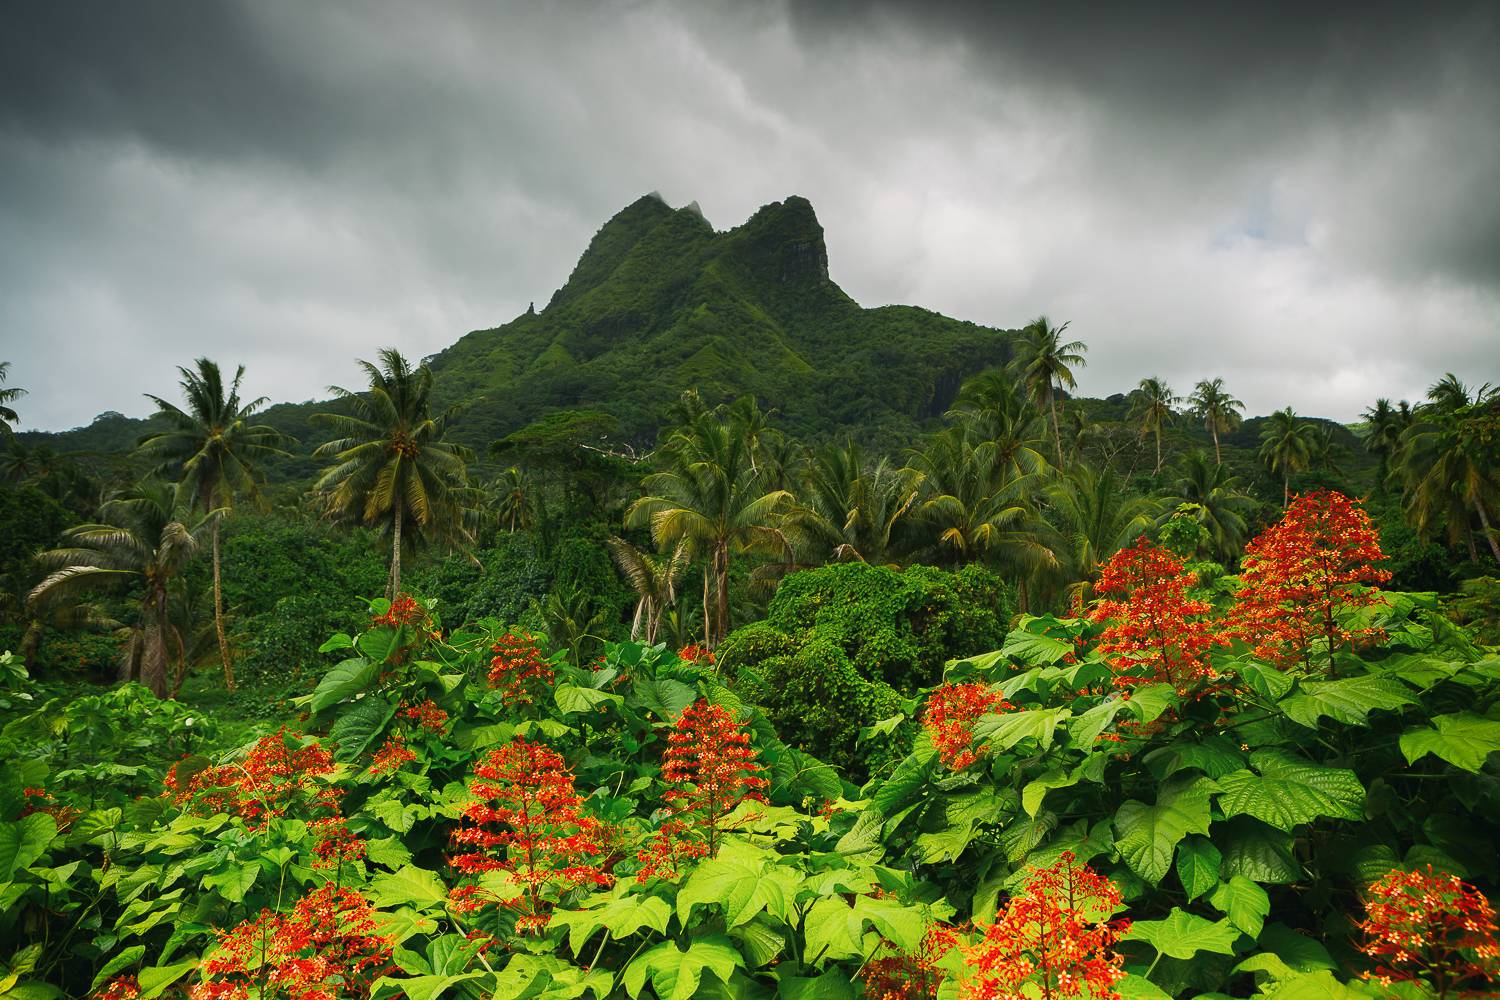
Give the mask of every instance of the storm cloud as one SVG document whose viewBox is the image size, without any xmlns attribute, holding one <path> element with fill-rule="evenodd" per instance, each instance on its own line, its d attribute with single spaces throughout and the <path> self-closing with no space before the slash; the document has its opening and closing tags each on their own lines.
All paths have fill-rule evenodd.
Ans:
<svg viewBox="0 0 1500 1000">
<path fill-rule="evenodd" d="M 106 409 L 143 414 L 143 392 L 170 393 L 174 367 L 200 354 L 248 366 L 248 391 L 298 401 L 355 378 L 352 361 L 390 343 L 420 357 L 548 299 L 602 221 L 644 192 L 658 190 L 674 205 L 696 200 L 720 229 L 793 192 L 811 199 L 827 232 L 832 277 L 864 305 L 903 301 L 1004 328 L 1045 312 L 1091 346 L 1082 391 L 1108 395 L 1156 373 L 1183 393 L 1199 378 L 1221 374 L 1254 413 L 1284 406 L 1348 421 L 1378 396 L 1416 398 L 1447 369 L 1473 381 L 1500 381 L 1500 30 L 1494 5 L 1043 5 L 822 3 L 407 4 L 389 3 L 17 3 L 0 12 L 0 356 L 31 395 L 22 401 L 23 427 L 64 428 Z"/>
</svg>

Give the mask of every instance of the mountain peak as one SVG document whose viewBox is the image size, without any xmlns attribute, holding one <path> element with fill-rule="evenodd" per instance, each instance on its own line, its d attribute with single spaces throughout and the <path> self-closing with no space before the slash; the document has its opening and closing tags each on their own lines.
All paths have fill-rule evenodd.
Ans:
<svg viewBox="0 0 1500 1000">
<path fill-rule="evenodd" d="M 782 283 L 822 284 L 829 281 L 828 258 L 823 229 L 810 202 L 804 197 L 793 195 L 784 200 L 763 206 L 743 225 L 729 234 L 743 239 L 742 256 L 759 278 Z"/>
</svg>

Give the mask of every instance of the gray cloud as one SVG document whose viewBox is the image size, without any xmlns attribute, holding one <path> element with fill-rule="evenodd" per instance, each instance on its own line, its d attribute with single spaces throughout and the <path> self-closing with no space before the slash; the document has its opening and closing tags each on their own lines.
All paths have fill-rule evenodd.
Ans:
<svg viewBox="0 0 1500 1000">
<path fill-rule="evenodd" d="M 717 226 L 736 225 L 761 204 L 797 192 L 812 199 L 827 230 L 833 276 L 861 303 L 910 302 L 1000 327 L 1046 310 L 1092 345 L 1083 389 L 1108 394 L 1157 372 L 1181 389 L 1220 373 L 1257 412 L 1283 405 L 1349 420 L 1376 395 L 1415 397 L 1444 370 L 1500 381 L 1500 86 L 1491 6 L 1073 8 L 827 3 L 783 5 L 628 3 L 594 5 L 179 3 L 11 5 L 0 21 L 0 354 L 11 360 L 29 426 L 68 427 L 104 409 L 144 412 L 140 392 L 170 392 L 174 366 L 200 353 L 248 366 L 251 392 L 301 400 L 354 377 L 351 360 L 389 342 L 423 355 L 547 299 L 602 221 L 645 190 L 699 203 Z"/>
</svg>

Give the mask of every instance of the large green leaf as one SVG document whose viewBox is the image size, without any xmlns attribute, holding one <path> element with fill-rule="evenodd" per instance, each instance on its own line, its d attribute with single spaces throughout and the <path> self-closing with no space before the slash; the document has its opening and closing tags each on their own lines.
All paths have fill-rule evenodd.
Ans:
<svg viewBox="0 0 1500 1000">
<path fill-rule="evenodd" d="M 1259 775 L 1243 770 L 1227 774 L 1218 779 L 1222 792 L 1218 802 L 1226 817 L 1249 815 L 1286 831 L 1320 817 L 1356 820 L 1363 819 L 1364 788 L 1353 771 L 1324 767 L 1280 751 L 1254 752 L 1250 763 Z"/>
<path fill-rule="evenodd" d="M 686 950 L 679 949 L 675 941 L 664 941 L 637 957 L 625 969 L 621 981 L 630 997 L 639 997 L 648 976 L 659 1000 L 689 1000 L 698 990 L 704 970 L 710 972 L 723 983 L 728 983 L 735 969 L 744 965 L 743 959 L 731 940 L 723 935 L 695 938 Z"/>
<path fill-rule="evenodd" d="M 372 742 L 382 734 L 395 712 L 395 706 L 383 698 L 367 697 L 358 702 L 348 710 L 340 714 L 330 730 L 329 737 L 336 745 L 335 759 L 340 762 L 351 763 L 359 759 Z"/>
<path fill-rule="evenodd" d="M 565 715 L 594 712 L 606 705 L 621 705 L 624 699 L 622 695 L 566 683 L 557 686 L 554 692 L 554 700 L 559 710 Z"/>
<path fill-rule="evenodd" d="M 380 667 L 380 662 L 357 657 L 344 660 L 329 670 L 319 682 L 313 693 L 309 706 L 310 711 L 315 715 L 332 706 L 364 690 L 377 675 Z"/>
<path fill-rule="evenodd" d="M 144 968 L 137 974 L 140 991 L 138 1000 L 153 1000 L 179 980 L 185 974 L 198 966 L 199 962 L 196 958 L 188 961 L 168 966 L 156 966 Z"/>
<path fill-rule="evenodd" d="M 1433 754 L 1453 765 L 1475 773 L 1480 772 L 1489 756 L 1500 749 L 1500 722 L 1472 713 L 1457 713 L 1436 716 L 1431 720 L 1434 727 L 1418 727 L 1407 730 L 1400 738 L 1399 745 L 1408 763 L 1414 763 L 1428 754 Z"/>
<path fill-rule="evenodd" d="M 931 748 L 917 750 L 902 760 L 890 777 L 883 781 L 871 797 L 871 807 L 885 817 L 891 817 L 918 800 L 928 785 L 936 755 Z"/>
<path fill-rule="evenodd" d="M 1231 924 L 1252 938 L 1259 936 L 1270 909 L 1269 896 L 1262 887 L 1240 875 L 1233 875 L 1228 882 L 1220 884 L 1210 897 L 1209 902 L 1218 911 L 1225 914 Z"/>
<path fill-rule="evenodd" d="M 1022 628 L 1010 632 L 1005 639 L 1000 652 L 1005 656 L 1030 666 L 1055 664 L 1066 656 L 1075 652 L 1074 644 L 1068 640 L 1034 633 Z"/>
<path fill-rule="evenodd" d="M 697 698 L 697 690 L 682 682 L 667 677 L 634 682 L 629 698 L 664 721 L 675 721 Z"/>
<path fill-rule="evenodd" d="M 814 965 L 823 961 L 838 961 L 860 956 L 860 923 L 853 918 L 853 905 L 836 895 L 821 898 L 815 901 L 803 919 L 803 935 L 805 939 L 805 962 Z"/>
<path fill-rule="evenodd" d="M 1210 821 L 1210 795 L 1218 787 L 1207 778 L 1193 776 L 1170 780 L 1162 785 L 1154 806 L 1133 800 L 1123 803 L 1115 814 L 1115 825 L 1118 837 L 1117 846 L 1130 868 L 1148 882 L 1160 883 L 1170 869 L 1176 845 L 1188 834 L 1207 835 Z"/>
<path fill-rule="evenodd" d="M 1301 681 L 1298 693 L 1281 701 L 1279 705 L 1290 719 L 1308 728 L 1317 729 L 1320 719 L 1327 717 L 1348 725 L 1366 725 L 1369 712 L 1376 710 L 1395 710 L 1416 702 L 1404 684 L 1392 678 L 1376 675 L 1364 675 L 1331 681 Z"/>
<path fill-rule="evenodd" d="M 1134 921 L 1121 939 L 1146 941 L 1161 954 L 1172 958 L 1189 959 L 1200 952 L 1232 955 L 1234 943 L 1240 932 L 1226 920 L 1212 922 L 1174 907 L 1166 919 L 1155 921 Z"/>
<path fill-rule="evenodd" d="M 677 895 L 676 905 L 679 920 L 686 927 L 694 905 L 717 904 L 723 907 L 726 927 L 733 928 L 748 921 L 764 909 L 779 919 L 786 919 L 788 908 L 785 876 L 794 874 L 788 869 L 770 871 L 764 853 L 754 849 L 739 851 L 723 850 L 719 856 L 700 865 L 693 871 Z"/>
<path fill-rule="evenodd" d="M 672 916 L 672 907 L 664 900 L 655 896 L 615 895 L 608 898 L 602 905 L 586 910 L 558 911 L 553 914 L 550 926 L 569 928 L 569 946 L 575 955 L 581 955 L 586 942 L 599 929 L 604 928 L 611 939 L 621 939 L 646 928 L 664 934 Z"/>
<path fill-rule="evenodd" d="M 975 740 L 986 743 L 998 750 L 1007 750 L 1026 739 L 1036 739 L 1040 748 L 1045 750 L 1052 744 L 1058 724 L 1071 716 L 1071 711 L 1061 708 L 1027 710 L 982 716 L 973 727 Z"/>
<path fill-rule="evenodd" d="M 1222 859 L 1221 853 L 1207 837 L 1195 836 L 1186 838 L 1178 847 L 1176 870 L 1189 901 L 1197 898 L 1218 885 Z"/>
<path fill-rule="evenodd" d="M 447 890 L 440 878 L 434 872 L 408 865 L 393 873 L 379 873 L 369 883 L 369 894 L 378 906 L 390 908 L 406 905 L 424 909 L 443 904 L 447 899 Z"/>
<path fill-rule="evenodd" d="M 1255 882 L 1273 884 L 1286 884 L 1298 881 L 1304 872 L 1293 856 L 1292 835 L 1249 817 L 1240 817 L 1214 827 L 1215 839 L 1223 854 L 1223 870 L 1227 876 L 1241 875 Z"/>
<path fill-rule="evenodd" d="M 14 822 L 0 823 L 0 884 L 10 881 L 16 872 L 26 869 L 44 853 L 58 830 L 53 816 L 39 811 Z"/>
</svg>

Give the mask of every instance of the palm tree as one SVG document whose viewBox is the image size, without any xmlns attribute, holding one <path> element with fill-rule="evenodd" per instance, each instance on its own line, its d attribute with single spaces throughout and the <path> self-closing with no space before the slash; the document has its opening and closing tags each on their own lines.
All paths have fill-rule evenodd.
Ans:
<svg viewBox="0 0 1500 1000">
<path fill-rule="evenodd" d="M 1015 381 L 1005 372 L 992 369 L 976 376 L 965 383 L 947 416 L 964 425 L 971 439 L 975 440 L 984 457 L 1011 477 L 1044 471 L 1047 463 L 1038 450 L 1044 439 L 1043 417 L 1037 407 L 1023 395 Z"/>
<path fill-rule="evenodd" d="M 626 512 L 627 527 L 649 527 L 654 541 L 663 550 L 685 544 L 690 555 L 706 554 L 704 592 L 705 642 L 712 647 L 727 635 L 730 619 L 728 580 L 732 552 L 775 541 L 784 550 L 785 541 L 772 525 L 779 508 L 792 497 L 785 489 L 766 489 L 762 476 L 752 470 L 748 442 L 722 410 L 702 412 L 686 426 L 675 430 L 661 451 L 667 467 L 646 477 L 643 484 L 648 494 L 634 501 Z"/>
<path fill-rule="evenodd" d="M 414 369 L 396 349 L 382 349 L 379 365 L 358 361 L 370 382 L 366 392 L 358 394 L 333 385 L 329 390 L 348 405 L 351 412 L 314 414 L 312 420 L 332 427 L 338 436 L 315 450 L 314 457 L 334 460 L 315 484 L 331 515 L 388 529 L 392 540 L 387 596 L 394 598 L 400 591 L 402 549 L 420 535 L 464 548 L 474 540 L 466 511 L 474 506 L 477 492 L 468 483 L 467 464 L 474 459 L 471 449 L 447 439 L 457 408 L 451 408 L 435 418 L 431 413 L 432 372 L 425 364 Z"/>
<path fill-rule="evenodd" d="M 1473 391 L 1452 373 L 1446 373 L 1440 380 L 1429 388 L 1427 394 L 1429 402 L 1428 407 L 1447 413 L 1452 413 L 1472 405 L 1482 405 L 1497 396 L 1497 390 L 1486 383 Z"/>
<path fill-rule="evenodd" d="M 0 388 L 0 427 L 7 435 L 11 433 L 12 429 L 10 425 L 18 423 L 20 415 L 9 405 L 28 393 L 25 389 L 18 387 Z M 11 362 L 0 362 L 0 386 L 7 380 Z"/>
<path fill-rule="evenodd" d="M 1224 380 L 1220 378 L 1199 381 L 1187 401 L 1194 415 L 1201 420 L 1212 436 L 1216 462 L 1222 463 L 1219 435 L 1231 431 L 1241 423 L 1241 412 L 1244 406 L 1243 402 L 1231 396 L 1224 388 Z"/>
<path fill-rule="evenodd" d="M 1367 450 L 1377 455 L 1379 462 L 1377 482 L 1384 484 L 1388 476 L 1390 459 L 1399 447 L 1401 436 L 1411 422 L 1411 411 L 1404 400 L 1399 409 L 1394 407 L 1389 399 L 1379 398 L 1373 406 L 1366 409 L 1363 414 L 1365 423 L 1360 433 Z"/>
<path fill-rule="evenodd" d="M 1190 452 L 1168 503 L 1173 510 L 1185 504 L 1193 506 L 1195 519 L 1207 530 L 1215 559 L 1228 564 L 1237 556 L 1248 532 L 1249 519 L 1255 507 L 1256 501 L 1241 490 L 1239 481 L 1219 461 L 1211 461 L 1206 451 Z"/>
<path fill-rule="evenodd" d="M 533 487 L 530 478 L 515 465 L 504 469 L 491 486 L 493 498 L 493 514 L 508 533 L 513 533 L 519 530 L 528 530 L 532 527 Z"/>
<path fill-rule="evenodd" d="M 1049 488 L 1048 495 L 1058 540 L 1056 544 L 1067 579 L 1067 589 L 1075 606 L 1080 607 L 1086 602 L 1101 567 L 1114 553 L 1129 545 L 1152 526 L 1161 506 L 1158 500 L 1129 492 L 1123 479 L 1110 470 L 1097 471 L 1081 464 Z"/>
<path fill-rule="evenodd" d="M 129 631 L 121 663 L 121 679 L 141 681 L 160 698 L 168 694 L 168 665 L 175 659 L 180 662 L 187 656 L 182 630 L 173 619 L 173 591 L 181 573 L 199 551 L 201 540 L 220 516 L 217 511 L 193 525 L 187 524 L 174 487 L 162 482 L 148 482 L 103 505 L 100 523 L 79 525 L 65 532 L 63 546 L 40 554 L 39 562 L 51 571 L 28 595 L 29 604 L 69 600 L 83 591 L 108 591 L 139 588 L 138 618 Z"/>
<path fill-rule="evenodd" d="M 1284 486 L 1283 507 L 1288 507 L 1290 497 L 1289 482 L 1292 474 L 1307 469 L 1318 454 L 1319 445 L 1314 424 L 1298 417 L 1290 406 L 1273 413 L 1261 430 L 1259 456 L 1273 474 L 1280 471 Z"/>
<path fill-rule="evenodd" d="M 267 403 L 267 396 L 241 403 L 240 388 L 245 368 L 239 365 L 227 391 L 218 364 L 206 358 L 198 358 L 195 370 L 178 368 L 185 409 L 154 395 L 146 394 L 157 405 L 156 417 L 166 422 L 168 429 L 146 436 L 137 448 L 140 454 L 158 460 L 157 473 L 177 477 L 189 505 L 208 513 L 222 510 L 226 516 L 238 495 L 259 502 L 260 460 L 289 455 L 278 446 L 289 439 L 272 427 L 248 422 Z M 227 690 L 235 690 L 234 673 L 225 631 L 221 576 L 220 527 L 222 517 L 211 518 L 214 625 Z"/>
<path fill-rule="evenodd" d="M 1164 427 L 1172 419 L 1173 413 L 1172 407 L 1182 401 L 1160 377 L 1154 376 L 1140 380 L 1134 407 L 1135 415 L 1140 422 L 1140 433 L 1143 437 L 1149 433 L 1154 435 L 1156 447 L 1156 463 L 1153 476 L 1160 475 L 1162 460 L 1161 440 Z"/>
<path fill-rule="evenodd" d="M 1500 437 L 1495 430 L 1500 424 L 1500 398 L 1485 386 L 1476 395 L 1480 401 L 1448 410 L 1452 399 L 1443 381 L 1428 392 L 1433 404 L 1417 408 L 1417 418 L 1402 436 L 1396 454 L 1393 474 L 1401 479 L 1407 518 L 1422 538 L 1430 538 L 1439 524 L 1446 524 L 1449 541 L 1455 543 L 1469 525 L 1471 512 L 1479 520 L 1481 531 L 1495 559 L 1500 562 L 1500 544 L 1490 511 L 1500 511 Z"/>
<path fill-rule="evenodd" d="M 1058 468 L 1063 466 L 1061 439 L 1057 416 L 1056 393 L 1061 388 L 1074 389 L 1077 385 L 1072 369 L 1084 367 L 1086 362 L 1083 356 L 1088 347 L 1081 341 L 1061 342 L 1061 336 L 1070 325 L 1067 321 L 1057 327 L 1052 327 L 1046 316 L 1040 316 L 1023 329 L 1011 367 L 1026 387 L 1036 406 L 1049 409 L 1056 444 Z"/>
<path fill-rule="evenodd" d="M 889 561 L 896 529 L 912 512 L 917 494 L 913 472 L 895 468 L 885 457 L 870 467 L 858 445 L 848 440 L 843 446 L 829 445 L 812 454 L 798 499 L 783 516 L 782 530 L 795 554 L 795 565 L 787 568 L 799 568 L 830 562 L 860 561 L 882 563 Z"/>
<path fill-rule="evenodd" d="M 997 563 L 1023 577 L 1057 566 L 1056 554 L 1045 542 L 1045 530 L 1036 502 L 1044 486 L 1043 471 L 1013 475 L 972 441 L 960 426 L 935 434 L 923 449 L 913 454 L 913 469 L 917 474 L 922 497 L 916 516 L 930 527 L 932 538 L 927 557 L 949 566 L 982 560 Z"/>
<path fill-rule="evenodd" d="M 668 556 L 660 557 L 641 551 L 622 538 L 612 536 L 606 543 L 618 569 L 635 592 L 638 599 L 632 622 L 631 639 L 636 640 L 644 630 L 645 643 L 654 646 L 663 614 L 676 603 L 678 584 L 688 565 L 688 547 L 684 544 L 675 545 Z"/>
</svg>

